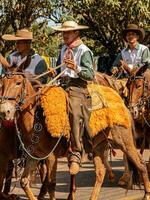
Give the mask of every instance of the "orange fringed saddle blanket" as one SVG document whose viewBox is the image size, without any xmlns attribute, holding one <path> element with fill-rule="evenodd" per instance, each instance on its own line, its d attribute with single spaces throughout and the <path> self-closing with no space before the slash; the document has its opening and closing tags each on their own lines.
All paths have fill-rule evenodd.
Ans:
<svg viewBox="0 0 150 200">
<path fill-rule="evenodd" d="M 69 120 L 67 112 L 67 93 L 60 87 L 52 86 L 50 87 L 46 87 L 42 90 L 41 95 L 41 105 L 44 111 L 45 118 L 45 122 L 49 133 L 50 133 L 52 137 L 58 137 L 63 133 L 66 138 L 69 139 L 70 137 L 70 127 Z"/>
<path fill-rule="evenodd" d="M 101 86 L 96 84 L 89 84 L 88 87 L 89 93 L 91 94 L 92 98 L 93 109 L 91 115 L 90 119 L 91 135 L 93 137 L 99 132 L 103 130 L 108 127 L 112 127 L 114 124 L 119 125 L 126 127 L 130 127 L 130 119 L 129 114 L 125 106 L 123 101 L 117 92 L 110 88 L 105 86 Z M 65 137 L 68 139 L 70 138 L 70 127 L 67 108 L 67 93 L 60 87 L 54 86 L 50 86 L 52 87 L 46 87 L 42 90 L 41 97 L 41 105 L 44 111 L 44 115 L 46 116 L 45 121 L 48 130 L 54 138 L 55 137 L 59 137 L 62 132 L 63 132 Z"/>
<path fill-rule="evenodd" d="M 90 120 L 90 126 L 92 130 L 91 135 L 92 137 L 96 135 L 99 131 L 103 130 L 108 127 L 112 127 L 114 124 L 123 126 L 127 128 L 127 127 L 131 126 L 131 122 L 128 110 L 127 109 L 125 106 L 123 101 L 119 95 L 116 91 L 109 87 L 99 85 L 95 84 L 89 84 L 88 87 L 89 92 L 91 95 L 96 93 L 100 94 L 100 98 L 99 98 L 102 103 L 101 102 L 102 107 L 97 109 L 93 108 L 91 115 Z M 97 101 L 93 103 L 94 100 L 96 99 L 92 97 L 92 102 L 94 105 L 93 107 L 95 107 L 98 100 L 96 100 Z"/>
</svg>

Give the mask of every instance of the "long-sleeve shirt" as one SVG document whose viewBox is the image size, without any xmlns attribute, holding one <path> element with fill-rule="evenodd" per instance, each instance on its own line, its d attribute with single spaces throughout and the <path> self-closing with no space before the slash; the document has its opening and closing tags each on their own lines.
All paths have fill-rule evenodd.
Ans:
<svg viewBox="0 0 150 200">
<path fill-rule="evenodd" d="M 72 49 L 73 54 L 73 58 L 77 65 L 77 69 L 76 70 L 72 70 L 68 68 L 65 72 L 64 75 L 64 76 L 68 76 L 72 78 L 79 78 L 79 77 L 84 80 L 93 80 L 94 78 L 93 61 L 93 55 L 91 51 L 86 45 L 82 44 Z M 65 44 L 61 50 L 57 64 L 59 64 L 63 63 L 64 56 L 67 49 L 67 47 Z M 61 71 L 64 70 L 65 66 L 61 68 Z"/>
<path fill-rule="evenodd" d="M 31 55 L 31 60 L 27 67 L 23 70 L 26 72 L 29 72 L 34 75 L 37 75 L 42 73 L 46 71 L 47 70 L 47 66 L 45 61 L 44 60 L 40 55 L 36 53 L 32 50 L 31 49 L 30 55 L 31 53 L 30 57 Z M 7 59 L 11 66 L 13 67 L 17 67 L 21 66 L 22 63 L 26 61 L 27 57 L 28 56 L 26 56 L 22 58 L 20 54 L 19 55 L 18 51 L 15 51 L 9 55 Z M 47 81 L 47 77 L 41 77 L 40 80 L 42 83 L 46 83 Z"/>
<path fill-rule="evenodd" d="M 132 50 L 128 47 L 123 49 L 118 55 L 116 59 L 113 64 L 113 65 L 112 69 L 114 67 L 118 67 L 118 65 L 120 61 L 121 60 L 122 60 L 126 63 L 127 63 L 129 68 L 134 67 L 132 66 L 140 67 L 147 62 L 150 64 L 150 53 L 149 49 L 145 45 L 137 43 L 137 44 L 133 50 Z"/>
</svg>

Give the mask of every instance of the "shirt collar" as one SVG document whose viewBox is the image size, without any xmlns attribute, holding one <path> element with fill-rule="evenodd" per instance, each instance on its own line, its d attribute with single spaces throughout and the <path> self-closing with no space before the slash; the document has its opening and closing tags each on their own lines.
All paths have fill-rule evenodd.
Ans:
<svg viewBox="0 0 150 200">
<path fill-rule="evenodd" d="M 139 43 L 137 43 L 135 47 L 136 50 L 137 48 L 137 51 L 140 47 Z M 126 49 L 126 51 L 129 51 L 130 50 L 129 45 Z"/>
</svg>

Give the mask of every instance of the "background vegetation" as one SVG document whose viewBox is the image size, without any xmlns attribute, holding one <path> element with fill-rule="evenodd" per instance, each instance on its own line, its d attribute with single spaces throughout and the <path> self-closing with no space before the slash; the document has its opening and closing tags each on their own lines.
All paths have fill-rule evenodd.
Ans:
<svg viewBox="0 0 150 200">
<path fill-rule="evenodd" d="M 95 56 L 106 54 L 112 57 L 124 46 L 122 35 L 122 30 L 126 27 L 127 23 L 136 23 L 140 26 L 144 28 L 146 32 L 146 36 L 143 43 L 149 46 L 150 42 L 150 0 L 81 0 L 31 0 L 0 0 L 0 49 L 3 54 L 9 51 L 13 50 L 13 42 L 6 42 L 2 40 L 1 35 L 8 33 L 15 33 L 17 29 L 28 28 L 33 30 L 35 39 L 33 44 L 35 49 L 38 51 L 40 50 L 44 51 L 46 55 L 53 56 L 57 56 L 58 52 L 58 48 L 61 42 L 61 36 L 53 32 L 51 28 L 51 24 L 58 23 L 62 22 L 67 19 L 73 19 L 81 24 L 85 24 L 89 26 L 88 30 L 81 33 L 84 40 L 87 44 L 93 51 Z"/>
</svg>

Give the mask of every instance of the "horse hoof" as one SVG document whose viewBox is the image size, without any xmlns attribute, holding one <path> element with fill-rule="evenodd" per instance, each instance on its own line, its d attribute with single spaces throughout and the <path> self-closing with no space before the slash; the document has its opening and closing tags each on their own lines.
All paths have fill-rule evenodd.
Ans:
<svg viewBox="0 0 150 200">
<path fill-rule="evenodd" d="M 50 200 L 56 200 L 56 198 L 54 197 L 50 197 Z"/>
<path fill-rule="evenodd" d="M 124 181 L 119 181 L 118 184 L 120 186 L 126 186 L 128 184 Z"/>
<path fill-rule="evenodd" d="M 119 180 L 118 185 L 121 186 L 127 186 L 129 181 L 130 181 L 130 174 L 128 173 L 124 173 L 120 179 Z"/>
<path fill-rule="evenodd" d="M 15 194 L 8 195 L 10 194 L 6 195 L 3 193 L 0 194 L 0 199 L 7 200 L 19 200 L 20 198 Z"/>
<path fill-rule="evenodd" d="M 67 200 L 75 200 L 75 195 L 71 194 L 69 194 Z"/>
<path fill-rule="evenodd" d="M 144 198 L 141 200 L 150 200 L 150 193 L 146 193 L 148 194 L 145 194 Z"/>
<path fill-rule="evenodd" d="M 44 196 L 38 196 L 38 200 L 44 200 L 45 199 Z"/>
<path fill-rule="evenodd" d="M 113 174 L 111 175 L 109 175 L 109 181 L 112 183 L 114 183 L 115 179 L 115 175 Z"/>
</svg>

